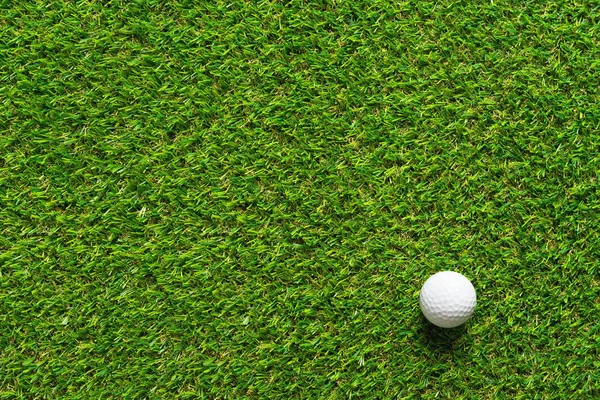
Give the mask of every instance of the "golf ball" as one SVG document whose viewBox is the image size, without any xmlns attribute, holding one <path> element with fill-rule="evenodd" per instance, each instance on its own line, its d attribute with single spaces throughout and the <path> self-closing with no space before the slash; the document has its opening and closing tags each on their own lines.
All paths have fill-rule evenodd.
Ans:
<svg viewBox="0 0 600 400">
<path fill-rule="evenodd" d="M 420 293 L 420 307 L 425 317 L 432 323 L 437 326 L 445 328 L 451 328 L 456 327 L 466 322 L 473 314 L 476 304 L 476 293 L 474 288 L 470 281 L 466 277 L 459 273 L 451 271 L 443 271 L 435 274 L 428 279 L 424 284 Z"/>
</svg>

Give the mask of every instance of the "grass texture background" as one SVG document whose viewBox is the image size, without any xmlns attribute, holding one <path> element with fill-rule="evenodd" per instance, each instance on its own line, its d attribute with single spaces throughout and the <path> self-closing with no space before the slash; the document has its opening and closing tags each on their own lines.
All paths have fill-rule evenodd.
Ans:
<svg viewBox="0 0 600 400">
<path fill-rule="evenodd" d="M 356 399 L 447 398 L 457 399 L 592 398 L 600 396 L 600 250 L 599 155 L 600 10 L 594 1 L 239 1 L 63 1 L 1 2 L 0 22 L 0 398 Z M 471 278 L 479 294 L 476 316 L 459 332 L 434 329 L 423 320 L 418 307 L 419 288 L 428 276 L 442 269 L 456 270 Z"/>
</svg>

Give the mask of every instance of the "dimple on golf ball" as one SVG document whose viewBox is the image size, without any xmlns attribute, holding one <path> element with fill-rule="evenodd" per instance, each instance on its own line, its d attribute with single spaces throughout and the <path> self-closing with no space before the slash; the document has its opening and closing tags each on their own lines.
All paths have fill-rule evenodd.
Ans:
<svg viewBox="0 0 600 400">
<path fill-rule="evenodd" d="M 420 293 L 420 306 L 424 315 L 432 324 L 444 328 L 454 328 L 466 322 L 473 314 L 476 304 L 476 293 L 474 288 L 470 281 L 466 277 L 459 273 L 451 271 L 443 271 L 435 274 L 428 279 L 424 284 Z"/>
</svg>

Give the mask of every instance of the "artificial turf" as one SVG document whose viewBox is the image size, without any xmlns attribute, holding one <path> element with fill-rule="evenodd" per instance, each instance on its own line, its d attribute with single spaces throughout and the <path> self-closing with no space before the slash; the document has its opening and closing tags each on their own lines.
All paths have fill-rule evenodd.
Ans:
<svg viewBox="0 0 600 400">
<path fill-rule="evenodd" d="M 600 170 L 600 9 L 596 1 L 231 1 L 1 1 L 0 28 L 0 399 L 204 398 L 209 399 L 575 398 L 588 399 L 600 397 L 600 212 L 598 175 Z M 478 292 L 478 311 L 464 328 L 447 332 L 424 322 L 418 307 L 419 286 L 435 271 L 452 269 L 469 276 Z"/>
</svg>

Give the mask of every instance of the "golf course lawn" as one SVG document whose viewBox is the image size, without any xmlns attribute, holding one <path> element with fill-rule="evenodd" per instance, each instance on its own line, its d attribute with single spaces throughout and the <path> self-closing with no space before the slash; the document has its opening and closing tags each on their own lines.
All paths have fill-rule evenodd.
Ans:
<svg viewBox="0 0 600 400">
<path fill-rule="evenodd" d="M 0 12 L 0 399 L 592 399 L 600 397 L 600 5 L 594 1 L 404 1 L 362 0 L 46 1 L 3 2 Z M 478 294 L 474 317 L 458 329 L 441 329 L 426 321 L 419 308 L 419 289 L 428 277 L 441 270 L 455 270 L 470 279 Z"/>
</svg>

